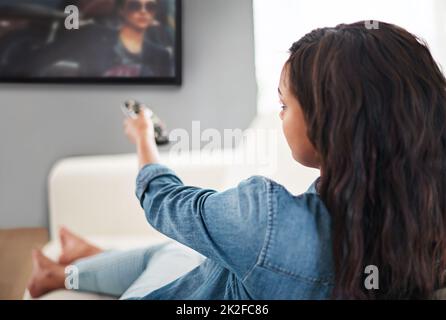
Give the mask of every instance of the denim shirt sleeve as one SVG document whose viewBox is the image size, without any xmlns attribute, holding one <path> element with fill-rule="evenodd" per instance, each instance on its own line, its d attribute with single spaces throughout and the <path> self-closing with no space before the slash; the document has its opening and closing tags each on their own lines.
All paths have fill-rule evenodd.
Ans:
<svg viewBox="0 0 446 320">
<path fill-rule="evenodd" d="M 236 187 L 223 192 L 189 186 L 185 186 L 173 171 L 164 166 L 156 164 L 145 166 L 138 175 L 136 194 L 145 212 L 147 220 L 155 229 L 169 237 L 193 249 L 207 257 L 219 263 L 242 278 L 255 266 L 266 237 L 269 205 L 268 200 L 268 180 L 261 177 L 254 177 L 242 182 Z"/>
</svg>

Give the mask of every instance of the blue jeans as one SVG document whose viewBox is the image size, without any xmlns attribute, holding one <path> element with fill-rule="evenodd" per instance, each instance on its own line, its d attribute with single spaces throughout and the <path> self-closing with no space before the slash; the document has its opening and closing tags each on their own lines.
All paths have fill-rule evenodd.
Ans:
<svg viewBox="0 0 446 320">
<path fill-rule="evenodd" d="M 78 291 L 90 292 L 127 299 L 140 298 L 160 288 L 191 271 L 203 262 L 205 258 L 196 252 L 174 241 L 170 241 L 165 243 L 145 248 L 136 249 L 125 251 L 106 251 L 97 255 L 76 261 L 73 265 L 78 268 L 79 276 L 79 287 Z"/>
</svg>

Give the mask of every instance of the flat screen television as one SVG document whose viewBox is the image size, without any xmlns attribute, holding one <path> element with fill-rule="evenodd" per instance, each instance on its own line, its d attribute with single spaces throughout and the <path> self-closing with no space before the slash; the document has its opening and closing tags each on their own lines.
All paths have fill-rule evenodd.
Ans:
<svg viewBox="0 0 446 320">
<path fill-rule="evenodd" d="M 128 83 L 151 84 L 181 84 L 181 0 L 0 0 L 0 82 L 63 83 Z"/>
</svg>

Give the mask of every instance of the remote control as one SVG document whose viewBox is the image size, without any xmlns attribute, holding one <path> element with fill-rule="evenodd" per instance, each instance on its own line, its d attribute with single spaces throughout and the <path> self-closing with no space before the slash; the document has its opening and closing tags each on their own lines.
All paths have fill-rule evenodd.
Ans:
<svg viewBox="0 0 446 320">
<path fill-rule="evenodd" d="M 151 119 L 154 125 L 155 136 L 155 140 L 157 145 L 165 145 L 169 143 L 169 138 L 165 126 L 161 120 L 151 111 Z M 145 105 L 135 100 L 127 100 L 122 107 L 122 110 L 126 116 L 134 118 L 142 111 L 147 107 Z"/>
</svg>

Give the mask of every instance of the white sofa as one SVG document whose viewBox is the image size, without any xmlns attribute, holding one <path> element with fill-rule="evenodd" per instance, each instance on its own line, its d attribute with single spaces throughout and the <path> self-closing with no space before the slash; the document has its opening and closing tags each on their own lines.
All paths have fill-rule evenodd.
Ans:
<svg viewBox="0 0 446 320">
<path fill-rule="evenodd" d="M 60 252 L 60 246 L 58 238 L 58 227 L 65 226 L 103 248 L 127 249 L 165 241 L 165 237 L 152 228 L 146 221 L 135 195 L 135 181 L 138 169 L 136 155 L 114 155 L 110 156 L 84 157 L 63 159 L 55 165 L 50 174 L 48 182 L 49 194 L 49 207 L 50 241 L 44 248 L 44 254 L 56 260 Z M 167 153 L 161 155 L 164 163 L 175 171 L 185 184 L 221 190 L 234 186 L 241 180 L 256 174 L 265 175 L 287 186 L 289 190 L 297 194 L 304 192 L 317 177 L 318 171 L 304 168 L 293 161 L 281 131 L 277 115 L 266 115 L 256 119 L 250 128 L 251 132 L 258 130 L 255 136 L 250 135 L 237 149 L 223 153 L 194 151 L 179 157 L 174 157 Z M 255 163 L 248 161 L 235 164 L 227 159 L 234 159 L 236 154 L 256 153 L 250 148 L 256 143 L 269 146 L 265 152 L 278 160 L 272 165 L 263 163 L 262 159 L 256 159 Z M 62 290 L 48 294 L 40 299 L 111 299 L 98 295 Z M 25 292 L 24 299 L 30 299 L 29 293 Z"/>
</svg>

